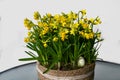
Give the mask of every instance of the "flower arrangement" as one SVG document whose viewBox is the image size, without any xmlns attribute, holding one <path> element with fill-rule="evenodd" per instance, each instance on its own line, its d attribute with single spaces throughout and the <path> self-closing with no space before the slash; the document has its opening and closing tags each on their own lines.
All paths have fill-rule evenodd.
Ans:
<svg viewBox="0 0 120 80">
<path fill-rule="evenodd" d="M 88 19 L 86 15 L 86 10 L 82 10 L 77 13 L 71 11 L 70 13 L 66 13 L 62 12 L 61 14 L 57 14 L 53 15 L 49 13 L 45 14 L 46 15 L 41 16 L 39 12 L 34 12 L 34 18 L 36 22 L 33 23 L 32 21 L 26 18 L 24 21 L 24 24 L 25 26 L 28 30 L 28 36 L 23 40 L 25 41 L 27 45 L 26 46 L 31 50 L 29 51 L 24 51 L 30 56 L 32 57 L 28 58 L 24 58 L 18 60 L 24 61 L 31 60 L 35 60 L 39 61 L 41 65 L 47 68 L 48 69 L 44 72 L 50 71 L 48 70 L 52 69 L 67 70 L 76 69 L 80 67 L 82 67 L 86 64 L 89 64 L 95 62 L 98 54 L 98 50 L 100 46 L 99 47 L 99 42 L 103 40 L 101 37 L 101 33 L 98 28 L 96 31 L 94 29 L 95 25 L 101 24 L 101 21 L 99 17 L 93 18 Z M 81 62 L 82 60 L 82 64 Z"/>
</svg>

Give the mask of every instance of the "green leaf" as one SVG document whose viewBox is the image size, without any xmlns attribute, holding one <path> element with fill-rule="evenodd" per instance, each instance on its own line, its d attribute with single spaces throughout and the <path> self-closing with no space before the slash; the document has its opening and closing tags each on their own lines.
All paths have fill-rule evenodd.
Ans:
<svg viewBox="0 0 120 80">
<path fill-rule="evenodd" d="M 38 58 L 23 58 L 19 59 L 19 61 L 27 61 L 38 60 Z"/>
<path fill-rule="evenodd" d="M 30 51 L 28 52 L 29 51 L 25 51 L 27 54 L 34 58 L 37 57 L 37 56 Z"/>
<path fill-rule="evenodd" d="M 57 55 L 53 48 L 49 46 L 48 47 L 50 52 L 49 53 L 51 56 L 56 57 L 57 57 Z"/>
<path fill-rule="evenodd" d="M 79 55 L 82 50 L 84 46 L 84 43 L 81 44 L 83 45 L 81 45 L 79 50 L 78 53 L 79 53 Z"/>
<path fill-rule="evenodd" d="M 53 42 L 53 46 L 56 52 L 58 53 L 58 49 L 56 44 L 54 43 L 56 42 Z"/>
<path fill-rule="evenodd" d="M 52 63 L 48 69 L 47 67 L 47 70 L 42 73 L 47 73 L 55 64 L 56 63 L 58 62 L 58 59 L 54 59 Z"/>
<path fill-rule="evenodd" d="M 36 60 L 42 62 L 48 62 L 48 60 L 44 61 L 39 57 L 35 57 L 37 58 L 22 58 L 18 60 L 21 61 L 31 61 Z M 51 61 L 50 59 L 49 61 Z"/>
<path fill-rule="evenodd" d="M 67 51 L 71 46 L 71 44 L 70 44 L 64 49 L 63 53 L 65 53 L 65 51 Z"/>
<path fill-rule="evenodd" d="M 30 43 L 27 43 L 26 47 L 34 51 L 35 51 L 35 47 Z"/>
</svg>

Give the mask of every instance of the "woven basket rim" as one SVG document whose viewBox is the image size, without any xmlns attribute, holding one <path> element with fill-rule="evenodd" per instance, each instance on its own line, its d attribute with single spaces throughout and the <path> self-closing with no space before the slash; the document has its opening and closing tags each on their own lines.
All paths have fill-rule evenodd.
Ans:
<svg viewBox="0 0 120 80">
<path fill-rule="evenodd" d="M 95 65 L 95 63 L 90 63 L 92 64 L 86 65 L 83 67 L 79 69 L 71 70 L 64 71 L 62 70 L 52 70 L 52 69 L 47 72 L 46 74 L 52 75 L 57 76 L 55 75 L 60 76 L 64 76 L 64 75 L 69 76 L 80 75 L 88 73 L 91 71 L 94 71 Z M 43 72 L 47 69 L 47 68 L 39 64 L 41 63 L 37 62 L 37 65 L 39 69 Z M 68 75 L 66 75 L 66 74 L 67 74 Z"/>
<path fill-rule="evenodd" d="M 56 71 L 60 71 L 64 72 L 77 70 L 85 68 L 85 67 L 94 66 L 96 65 L 94 61 L 93 63 L 89 64 L 87 64 L 83 67 L 82 67 L 75 69 L 67 70 L 63 70 L 51 69 L 50 70 L 54 71 L 58 70 Z M 41 65 L 40 64 L 37 60 L 36 65 L 37 65 L 45 69 L 47 69 L 47 68 Z"/>
</svg>

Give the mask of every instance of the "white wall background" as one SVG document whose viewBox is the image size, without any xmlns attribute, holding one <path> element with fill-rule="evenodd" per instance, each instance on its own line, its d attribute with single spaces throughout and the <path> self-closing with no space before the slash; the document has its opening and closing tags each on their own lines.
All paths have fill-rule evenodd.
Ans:
<svg viewBox="0 0 120 80">
<path fill-rule="evenodd" d="M 72 11 L 77 12 L 82 9 L 86 9 L 87 11 L 88 17 L 93 17 L 100 16 L 100 19 L 101 17 L 103 23 L 100 25 L 99 26 L 99 27 L 102 32 L 103 38 L 105 39 L 102 43 L 102 45 L 100 49 L 99 50 L 99 55 L 98 57 L 103 59 L 106 61 L 120 63 L 120 20 L 120 11 L 119 7 L 120 3 L 120 0 L 0 0 L 0 15 L 1 19 L 0 24 L 0 71 L 2 71 L 17 65 L 24 64 L 28 62 L 22 62 L 18 61 L 19 58 L 24 57 L 29 57 L 23 52 L 26 50 L 25 45 L 23 41 L 24 37 L 26 33 L 23 23 L 24 18 L 28 17 L 26 18 L 32 19 L 33 17 L 33 13 L 34 11 L 38 11 L 42 14 L 48 13 L 49 12 L 53 14 L 55 13 L 68 12 Z"/>
</svg>

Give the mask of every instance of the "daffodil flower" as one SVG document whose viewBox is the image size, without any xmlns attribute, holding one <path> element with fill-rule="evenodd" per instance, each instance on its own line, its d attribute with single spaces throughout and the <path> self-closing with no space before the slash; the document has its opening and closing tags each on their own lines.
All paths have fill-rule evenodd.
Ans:
<svg viewBox="0 0 120 80">
<path fill-rule="evenodd" d="M 83 16 L 86 15 L 86 9 L 82 9 L 84 10 L 81 10 L 81 12 Z"/>
<path fill-rule="evenodd" d="M 55 37 L 53 39 L 54 42 L 58 41 L 58 39 L 59 38 Z"/>
<path fill-rule="evenodd" d="M 25 37 L 24 40 L 24 42 L 28 43 L 30 40 L 28 37 Z"/>
<path fill-rule="evenodd" d="M 34 24 L 31 20 L 30 20 L 26 18 L 25 20 L 24 18 L 24 24 L 27 29 L 30 30 L 32 26 L 33 28 Z"/>
<path fill-rule="evenodd" d="M 35 20 L 39 20 L 40 19 L 40 15 L 38 11 L 36 12 L 34 12 L 34 18 Z"/>
</svg>

